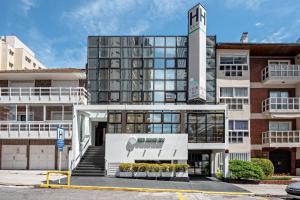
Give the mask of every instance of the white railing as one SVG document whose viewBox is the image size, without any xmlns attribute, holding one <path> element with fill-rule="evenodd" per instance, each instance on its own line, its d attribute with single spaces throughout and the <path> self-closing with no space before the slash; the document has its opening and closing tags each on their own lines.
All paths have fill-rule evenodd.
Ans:
<svg viewBox="0 0 300 200">
<path fill-rule="evenodd" d="M 261 73 L 261 74 L 262 81 L 264 81 L 271 78 L 283 78 L 283 77 L 287 78 L 291 78 L 295 79 L 296 78 L 300 78 L 300 65 L 269 65 L 263 69 Z"/>
<path fill-rule="evenodd" d="M 274 97 L 266 99 L 262 102 L 262 112 L 275 112 L 288 113 L 290 112 L 295 113 L 300 112 L 300 97 Z"/>
<path fill-rule="evenodd" d="M 42 122 L 0 122 L 0 139 L 51 139 L 55 139 L 56 137 L 56 131 L 58 127 L 64 128 L 65 130 L 65 138 L 70 139 L 72 135 L 72 123 L 65 123 L 57 122 L 59 123 L 50 122 L 52 123 Z"/>
<path fill-rule="evenodd" d="M 88 93 L 86 89 L 83 87 L 0 87 L 0 102 L 23 101 L 21 102 L 32 101 L 67 101 L 75 103 L 86 103 L 88 97 Z"/>
<path fill-rule="evenodd" d="M 262 135 L 262 143 L 265 144 L 270 144 L 286 146 L 292 146 L 296 144 L 300 145 L 300 131 L 298 130 L 291 130 L 289 131 L 271 131 L 263 132 Z"/>
</svg>

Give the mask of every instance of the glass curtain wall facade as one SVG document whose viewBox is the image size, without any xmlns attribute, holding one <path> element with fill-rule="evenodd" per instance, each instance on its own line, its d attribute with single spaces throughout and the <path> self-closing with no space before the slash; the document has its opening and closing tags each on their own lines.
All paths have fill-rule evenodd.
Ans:
<svg viewBox="0 0 300 200">
<path fill-rule="evenodd" d="M 88 41 L 89 45 L 88 52 L 88 65 L 87 69 L 88 81 L 88 88 L 91 94 L 90 104 L 95 104 L 185 104 L 187 97 L 187 57 L 188 53 L 187 46 L 187 37 L 182 36 L 176 37 L 124 37 L 104 37 L 89 37 Z"/>
<path fill-rule="evenodd" d="M 188 83 L 188 37 L 184 36 L 111 36 L 90 36 L 88 39 L 88 63 L 87 68 L 88 90 L 91 95 L 89 100 L 91 104 L 189 104 L 187 99 Z M 109 111 L 107 133 L 166 133 L 170 134 L 183 133 L 189 133 L 189 142 L 194 143 L 224 143 L 225 137 L 225 130 L 224 125 L 225 121 L 224 113 L 207 112 L 203 113 L 199 111 L 163 111 Z M 216 41 L 216 36 L 207 36 L 207 102 L 193 102 L 193 104 L 216 104 L 216 53 L 215 51 Z"/>
</svg>

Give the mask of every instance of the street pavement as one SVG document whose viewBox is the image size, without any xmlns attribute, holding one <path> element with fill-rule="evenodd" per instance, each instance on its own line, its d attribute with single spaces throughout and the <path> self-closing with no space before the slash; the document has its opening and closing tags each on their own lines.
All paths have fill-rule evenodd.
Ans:
<svg viewBox="0 0 300 200">
<path fill-rule="evenodd" d="M 207 178 L 202 178 L 194 179 L 188 182 L 172 181 L 154 180 L 134 179 L 102 177 L 72 176 L 71 179 L 71 185 L 95 186 L 116 187 L 142 188 L 168 189 L 191 190 L 202 190 L 207 191 L 230 192 L 249 192 L 244 189 L 229 183 L 223 182 L 216 180 L 211 180 Z M 61 183 L 66 184 L 66 179 L 63 179 Z"/>
<path fill-rule="evenodd" d="M 40 189 L 24 187 L 0 186 L 0 200 L 84 200 L 124 200 L 122 199 L 131 200 L 190 200 L 223 200 L 221 199 L 236 200 L 278 200 L 281 198 L 269 198 L 250 196 L 219 195 L 212 195 L 197 193 L 168 193 L 170 192 L 162 193 L 133 192 L 127 191 L 110 191 L 88 190 L 62 189 Z"/>
</svg>

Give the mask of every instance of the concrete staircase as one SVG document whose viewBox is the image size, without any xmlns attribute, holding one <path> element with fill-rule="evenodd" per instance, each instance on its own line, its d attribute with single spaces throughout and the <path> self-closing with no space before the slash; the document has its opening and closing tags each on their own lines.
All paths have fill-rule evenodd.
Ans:
<svg viewBox="0 0 300 200">
<path fill-rule="evenodd" d="M 103 146 L 89 146 L 84 155 L 77 166 L 72 172 L 72 176 L 105 176 L 105 157 L 104 159 L 105 153 L 105 147 Z"/>
</svg>

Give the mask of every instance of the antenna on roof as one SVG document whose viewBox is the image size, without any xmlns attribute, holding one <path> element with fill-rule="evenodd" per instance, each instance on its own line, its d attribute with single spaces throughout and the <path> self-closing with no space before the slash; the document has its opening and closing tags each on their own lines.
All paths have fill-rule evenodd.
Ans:
<svg viewBox="0 0 300 200">
<path fill-rule="evenodd" d="M 248 43 L 248 32 L 243 32 L 240 40 L 241 43 Z"/>
<path fill-rule="evenodd" d="M 296 43 L 300 43 L 300 37 L 299 37 L 296 42 Z"/>
</svg>

